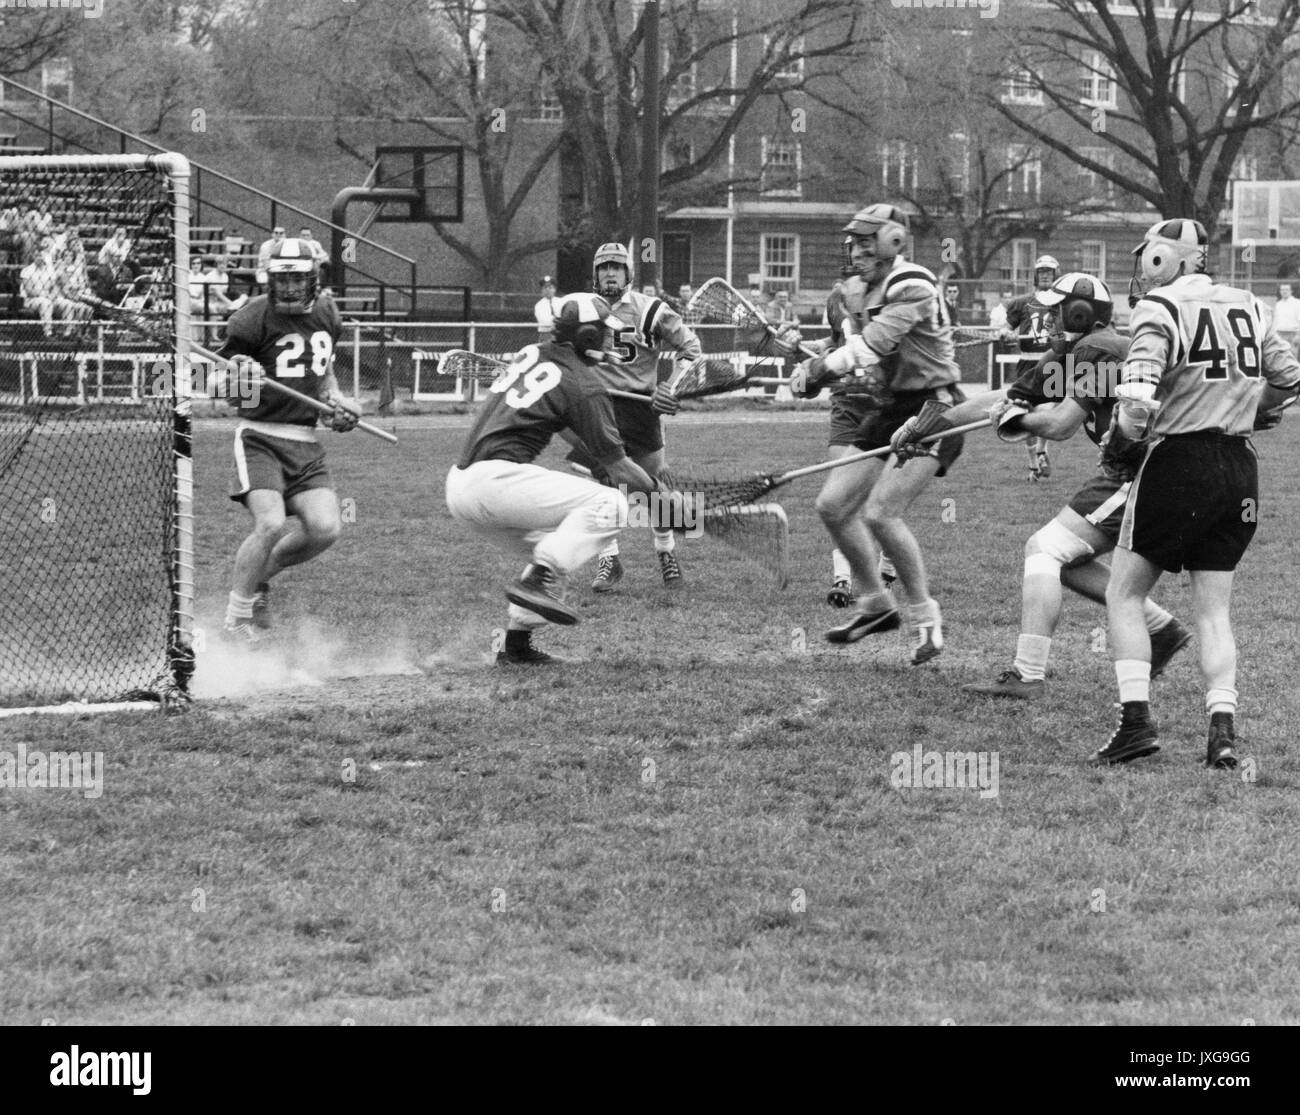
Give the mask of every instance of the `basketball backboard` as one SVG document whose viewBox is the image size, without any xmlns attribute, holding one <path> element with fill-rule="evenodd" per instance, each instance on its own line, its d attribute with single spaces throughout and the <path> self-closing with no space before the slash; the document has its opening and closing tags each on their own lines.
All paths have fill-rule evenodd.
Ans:
<svg viewBox="0 0 1300 1115">
<path fill-rule="evenodd" d="M 1233 182 L 1233 240 L 1238 246 L 1247 243 L 1285 247 L 1300 246 L 1300 180 L 1245 181 L 1240 180 Z"/>
</svg>

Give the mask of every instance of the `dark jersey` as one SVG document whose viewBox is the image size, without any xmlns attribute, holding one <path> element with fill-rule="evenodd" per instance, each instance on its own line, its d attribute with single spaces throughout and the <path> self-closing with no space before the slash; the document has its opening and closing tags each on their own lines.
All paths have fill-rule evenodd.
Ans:
<svg viewBox="0 0 1300 1115">
<path fill-rule="evenodd" d="M 1036 293 L 1014 298 L 1007 306 L 1008 327 L 1017 334 L 1020 352 L 1026 357 L 1035 359 L 1049 348 L 1049 333 L 1047 327 L 1048 310 L 1036 301 Z"/>
<path fill-rule="evenodd" d="M 567 347 L 548 342 L 524 348 L 490 387 L 487 398 L 464 445 L 457 465 L 462 468 L 483 460 L 495 459 L 523 463 L 533 462 L 559 430 L 567 428 L 577 434 L 589 452 L 602 466 L 614 463 L 626 455 L 615 420 L 611 399 L 594 371 Z"/>
<path fill-rule="evenodd" d="M 277 380 L 303 394 L 324 401 L 324 382 L 331 370 L 334 348 L 341 334 L 341 319 L 336 304 L 328 294 L 319 294 L 310 312 L 302 315 L 281 314 L 272 309 L 266 296 L 258 296 L 233 314 L 226 326 L 227 339 L 219 351 L 220 356 L 248 355 L 263 367 L 267 378 Z M 260 391 L 256 405 L 242 405 L 239 409 L 240 418 L 309 426 L 316 426 L 320 412 L 273 389 Z"/>
<path fill-rule="evenodd" d="M 1085 412 L 1084 430 L 1094 443 L 1098 443 L 1109 428 L 1115 401 L 1114 395 L 1128 347 L 1128 340 L 1117 334 L 1111 326 L 1105 326 L 1081 337 L 1066 354 L 1059 356 L 1049 350 L 1031 367 L 1023 370 L 1008 390 L 1009 397 L 1028 406 L 1073 399 Z"/>
</svg>

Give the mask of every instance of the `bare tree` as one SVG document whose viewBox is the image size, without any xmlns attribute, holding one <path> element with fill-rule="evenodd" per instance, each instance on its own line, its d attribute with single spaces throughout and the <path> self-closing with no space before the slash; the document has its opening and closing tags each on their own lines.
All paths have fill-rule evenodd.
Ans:
<svg viewBox="0 0 1300 1115">
<path fill-rule="evenodd" d="M 1129 0 L 1133 15 L 1114 10 L 1108 0 L 1047 0 L 1015 10 L 1020 18 L 999 28 L 1005 47 L 1000 67 L 984 72 L 983 102 L 1040 144 L 1137 197 L 1161 213 L 1199 218 L 1214 235 L 1237 161 L 1250 139 L 1268 129 L 1293 126 L 1300 109 L 1300 90 L 1282 79 L 1300 55 L 1300 0 L 1179 0 L 1168 6 L 1159 0 Z M 1008 63 L 1020 67 L 1019 81 L 1038 96 L 1007 98 L 1003 81 Z M 1080 134 L 1089 134 L 1116 157 L 1099 160 L 1080 153 Z M 1119 96 L 1103 100 L 1095 94 L 1110 91 L 1111 82 Z"/>
<path fill-rule="evenodd" d="M 61 54 L 72 37 L 73 33 L 83 21 L 80 14 L 54 11 L 39 12 L 35 10 L 0 10 L 0 75 L 20 79 Z"/>
</svg>

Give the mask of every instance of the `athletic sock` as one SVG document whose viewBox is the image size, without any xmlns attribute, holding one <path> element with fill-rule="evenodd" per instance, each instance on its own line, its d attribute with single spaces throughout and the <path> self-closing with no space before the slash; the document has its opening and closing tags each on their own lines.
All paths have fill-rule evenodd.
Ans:
<svg viewBox="0 0 1300 1115">
<path fill-rule="evenodd" d="M 617 557 L 619 554 L 619 547 L 616 539 L 606 545 L 599 553 L 599 557 Z"/>
<path fill-rule="evenodd" d="M 1150 680 L 1150 662 L 1135 660 L 1117 660 L 1114 665 L 1121 703 L 1126 706 L 1130 703 L 1139 702 L 1145 706 L 1149 700 Z"/>
<path fill-rule="evenodd" d="M 1230 716 L 1236 713 L 1238 693 L 1236 689 L 1224 687 L 1216 687 L 1208 690 L 1206 698 L 1206 707 L 1211 717 L 1220 713 L 1225 713 Z"/>
<path fill-rule="evenodd" d="M 252 618 L 256 597 L 244 597 L 232 591 L 229 595 L 225 618 L 225 623 L 234 625 L 243 620 L 248 620 Z"/>
<path fill-rule="evenodd" d="M 1161 608 L 1148 598 L 1144 600 L 1143 609 L 1145 622 L 1148 633 L 1153 634 L 1167 626 L 1173 619 L 1173 615 Z"/>
<path fill-rule="evenodd" d="M 849 561 L 841 551 L 834 549 L 832 553 L 833 580 L 838 581 L 843 580 L 852 581 L 852 570 Z"/>
<path fill-rule="evenodd" d="M 907 614 L 909 623 L 914 626 L 928 625 L 932 624 L 938 626 L 941 621 L 939 606 L 932 597 L 919 604 L 907 604 Z"/>
<path fill-rule="evenodd" d="M 1016 654 L 1013 665 L 1022 679 L 1028 681 L 1045 680 L 1052 640 L 1050 636 L 1036 636 L 1022 633 L 1018 636 Z"/>
<path fill-rule="evenodd" d="M 673 552 L 675 548 L 675 538 L 672 531 L 653 531 L 654 550 L 658 553 Z"/>
</svg>

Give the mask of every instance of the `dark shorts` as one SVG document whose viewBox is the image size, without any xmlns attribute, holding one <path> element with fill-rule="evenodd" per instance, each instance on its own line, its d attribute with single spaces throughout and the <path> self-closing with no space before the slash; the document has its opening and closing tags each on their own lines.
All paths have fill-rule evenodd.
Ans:
<svg viewBox="0 0 1300 1115">
<path fill-rule="evenodd" d="M 646 403 L 616 397 L 612 397 L 616 424 L 628 456 L 635 460 L 642 459 L 662 449 L 664 445 L 660 416 Z M 584 448 L 575 447 L 566 455 L 566 460 L 581 465 L 596 474 L 600 466 Z"/>
<path fill-rule="evenodd" d="M 235 472 L 229 498 L 242 503 L 251 490 L 266 490 L 279 492 L 286 501 L 299 493 L 316 488 L 332 489 L 333 485 L 324 461 L 325 451 L 319 442 L 301 442 L 264 435 L 249 429 L 236 430 L 234 444 Z"/>
<path fill-rule="evenodd" d="M 857 438 L 857 431 L 871 412 L 869 402 L 865 397 L 840 394 L 831 394 L 831 421 L 829 446 L 853 446 Z"/>
<path fill-rule="evenodd" d="M 1153 446 L 1134 480 L 1118 543 L 1171 573 L 1186 570 L 1234 571 L 1254 535 L 1258 513 L 1258 472 L 1256 452 L 1247 438 L 1224 435 L 1214 430 L 1170 437 Z"/>
<path fill-rule="evenodd" d="M 870 450 L 887 447 L 893 434 L 910 418 L 918 414 L 928 400 L 935 399 L 955 405 L 966 399 L 959 386 L 954 384 L 921 391 L 895 393 L 891 402 L 882 410 L 866 419 L 858 429 L 850 444 L 861 450 Z M 964 435 L 946 437 L 937 444 L 939 467 L 935 475 L 942 477 L 961 453 L 964 443 Z"/>
<path fill-rule="evenodd" d="M 1099 474 L 1088 480 L 1069 501 L 1068 506 L 1104 534 L 1113 546 L 1117 543 L 1131 487 L 1130 483 L 1122 483 Z"/>
</svg>

